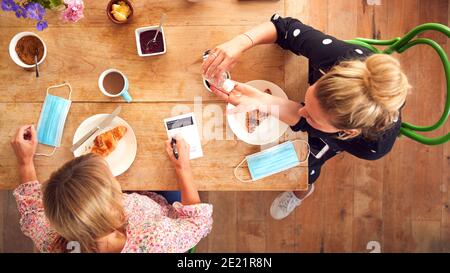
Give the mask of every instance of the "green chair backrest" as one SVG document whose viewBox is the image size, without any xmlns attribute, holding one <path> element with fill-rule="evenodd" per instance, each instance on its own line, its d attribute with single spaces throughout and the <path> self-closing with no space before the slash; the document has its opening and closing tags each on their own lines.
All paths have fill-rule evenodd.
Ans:
<svg viewBox="0 0 450 273">
<path fill-rule="evenodd" d="M 450 39 L 450 29 L 448 26 L 436 23 L 428 23 L 417 26 L 413 29 L 402 38 L 398 37 L 390 40 L 378 40 L 362 38 L 358 38 L 346 41 L 346 42 L 364 47 L 375 53 L 391 54 L 395 52 L 401 53 L 414 46 L 422 44 L 431 46 L 438 54 L 443 64 L 446 77 L 447 89 L 446 100 L 444 110 L 440 118 L 435 124 L 428 126 L 418 126 L 405 122 L 402 123 L 400 130 L 400 134 L 408 137 L 414 140 L 427 145 L 437 145 L 445 143 L 450 140 L 450 132 L 439 137 L 430 138 L 422 135 L 416 132 L 431 132 L 443 126 L 449 117 L 450 109 L 450 64 L 446 53 L 438 43 L 431 39 L 425 38 L 417 38 L 416 36 L 423 32 L 430 30 L 434 30 L 442 33 Z M 374 46 L 387 46 L 383 51 Z"/>
<path fill-rule="evenodd" d="M 196 252 L 196 246 L 193 247 L 186 252 L 191 254 Z"/>
</svg>

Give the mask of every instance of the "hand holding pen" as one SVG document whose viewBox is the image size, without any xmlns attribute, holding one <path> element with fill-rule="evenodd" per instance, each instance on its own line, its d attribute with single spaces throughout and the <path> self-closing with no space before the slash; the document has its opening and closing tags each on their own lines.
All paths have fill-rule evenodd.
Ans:
<svg viewBox="0 0 450 273">
<path fill-rule="evenodd" d="M 177 137 L 169 139 L 165 142 L 166 150 L 168 156 L 174 167 L 175 174 L 177 178 L 177 184 L 179 189 L 181 193 L 181 203 L 184 205 L 188 205 L 197 204 L 201 202 L 194 181 L 194 179 L 190 163 L 190 148 L 188 143 L 181 137 L 177 136 Z"/>
<path fill-rule="evenodd" d="M 14 151 L 18 161 L 19 165 L 23 165 L 32 164 L 34 155 L 35 154 L 38 142 L 37 137 L 37 133 L 34 125 L 24 125 L 18 129 L 16 134 L 11 141 L 11 145 Z"/>
<path fill-rule="evenodd" d="M 190 154 L 190 149 L 189 145 L 183 138 L 179 137 L 175 137 L 170 139 L 165 142 L 166 146 L 166 151 L 170 159 L 174 165 L 176 169 L 177 170 L 181 170 L 190 168 L 190 160 L 189 162 Z"/>
<path fill-rule="evenodd" d="M 176 144 L 177 143 L 175 138 L 172 138 L 171 140 L 171 144 L 174 157 L 178 160 L 179 156 L 178 151 Z"/>
</svg>

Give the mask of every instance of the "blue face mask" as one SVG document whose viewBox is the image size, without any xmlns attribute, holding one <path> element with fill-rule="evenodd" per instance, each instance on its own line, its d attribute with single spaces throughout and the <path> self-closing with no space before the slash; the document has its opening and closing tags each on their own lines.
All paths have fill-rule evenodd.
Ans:
<svg viewBox="0 0 450 273">
<path fill-rule="evenodd" d="M 70 98 L 72 90 L 70 84 L 65 83 L 57 86 L 52 86 L 47 89 L 47 94 L 43 106 L 37 127 L 37 137 L 39 143 L 54 147 L 53 152 L 49 154 L 44 154 L 36 153 L 36 155 L 42 155 L 49 156 L 53 155 L 56 150 L 56 148 L 60 146 L 64 127 L 67 116 L 70 108 L 71 102 Z M 61 86 L 68 86 L 70 91 L 68 100 L 61 97 L 49 94 L 49 90 L 53 88 L 63 87 Z"/>
<path fill-rule="evenodd" d="M 235 168 L 234 173 L 236 178 L 242 182 L 248 182 L 258 180 L 300 165 L 301 163 L 306 162 L 308 158 L 300 162 L 296 151 L 293 142 L 295 141 L 288 141 L 257 153 L 248 156 Z M 238 169 L 246 159 L 248 167 L 251 176 L 251 180 L 244 180 L 238 177 L 236 173 Z M 299 141 L 306 142 L 302 140 L 294 140 Z"/>
</svg>

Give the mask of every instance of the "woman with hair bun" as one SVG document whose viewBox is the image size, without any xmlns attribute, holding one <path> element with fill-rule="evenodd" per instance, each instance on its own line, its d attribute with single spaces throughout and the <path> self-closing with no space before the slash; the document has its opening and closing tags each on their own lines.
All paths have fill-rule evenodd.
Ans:
<svg viewBox="0 0 450 273">
<path fill-rule="evenodd" d="M 295 19 L 274 14 L 269 22 L 264 23 L 214 48 L 202 67 L 206 78 L 218 77 L 225 71 L 230 70 L 243 52 L 259 44 L 277 43 L 282 48 L 309 59 L 309 87 L 306 92 L 304 102 L 300 103 L 270 95 L 245 84 L 236 82 L 234 90 L 229 93 L 213 86 L 212 91 L 221 98 L 237 106 L 236 111 L 254 109 L 256 104 L 260 111 L 278 110 L 270 114 L 275 115 L 282 121 L 290 125 L 293 131 L 307 131 L 311 153 L 309 159 L 309 189 L 305 192 L 284 192 L 275 199 L 270 209 L 273 219 L 284 219 L 307 197 L 314 191 L 314 183 L 319 176 L 323 164 L 338 153 L 345 151 L 359 158 L 373 160 L 381 158 L 390 151 L 399 133 L 401 122 L 400 111 L 405 102 L 410 86 L 397 60 L 389 55 L 375 54 L 365 48 L 350 44 L 323 33 Z"/>
</svg>

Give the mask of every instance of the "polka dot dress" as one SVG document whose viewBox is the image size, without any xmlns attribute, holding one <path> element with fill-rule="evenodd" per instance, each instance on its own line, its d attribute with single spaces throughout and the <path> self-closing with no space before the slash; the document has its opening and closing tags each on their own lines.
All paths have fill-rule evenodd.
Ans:
<svg viewBox="0 0 450 273">
<path fill-rule="evenodd" d="M 332 40 L 328 38 L 324 39 L 323 38 L 322 44 L 324 45 L 328 45 L 332 43 Z"/>
<path fill-rule="evenodd" d="M 279 14 L 275 14 L 271 17 L 271 21 L 276 28 L 277 34 L 277 39 L 276 43 L 284 49 L 289 50 L 298 55 L 303 55 L 309 59 L 309 83 L 312 84 L 324 75 L 324 71 L 328 71 L 342 60 L 357 59 L 363 59 L 373 53 L 365 48 L 350 44 L 317 30 L 310 26 L 304 24 L 300 21 L 291 17 L 282 18 Z"/>
<path fill-rule="evenodd" d="M 296 19 L 288 17 L 284 18 L 277 14 L 274 14 L 271 19 L 277 31 L 277 38 L 276 43 L 284 49 L 292 51 L 294 54 L 301 55 L 308 58 L 309 64 L 308 78 L 309 84 L 313 84 L 335 65 L 344 60 L 349 60 L 358 59 L 363 60 L 369 56 L 373 52 L 362 47 L 350 44 L 317 30 L 310 26 L 304 24 Z M 336 138 L 336 134 L 325 133 L 312 128 L 303 117 L 297 124 L 291 127 L 293 131 L 306 131 L 308 134 L 308 140 L 311 148 L 320 151 L 323 147 L 325 141 L 330 147 L 320 159 L 310 156 L 308 161 L 309 171 L 308 182 L 312 183 L 319 177 L 321 170 L 321 166 L 329 159 L 340 152 L 345 151 L 363 159 L 375 159 L 380 157 L 389 152 L 398 134 L 401 122 L 400 118 L 393 127 L 385 132 L 388 137 L 373 141 L 369 141 L 359 137 L 347 140 L 341 140 Z"/>
</svg>

